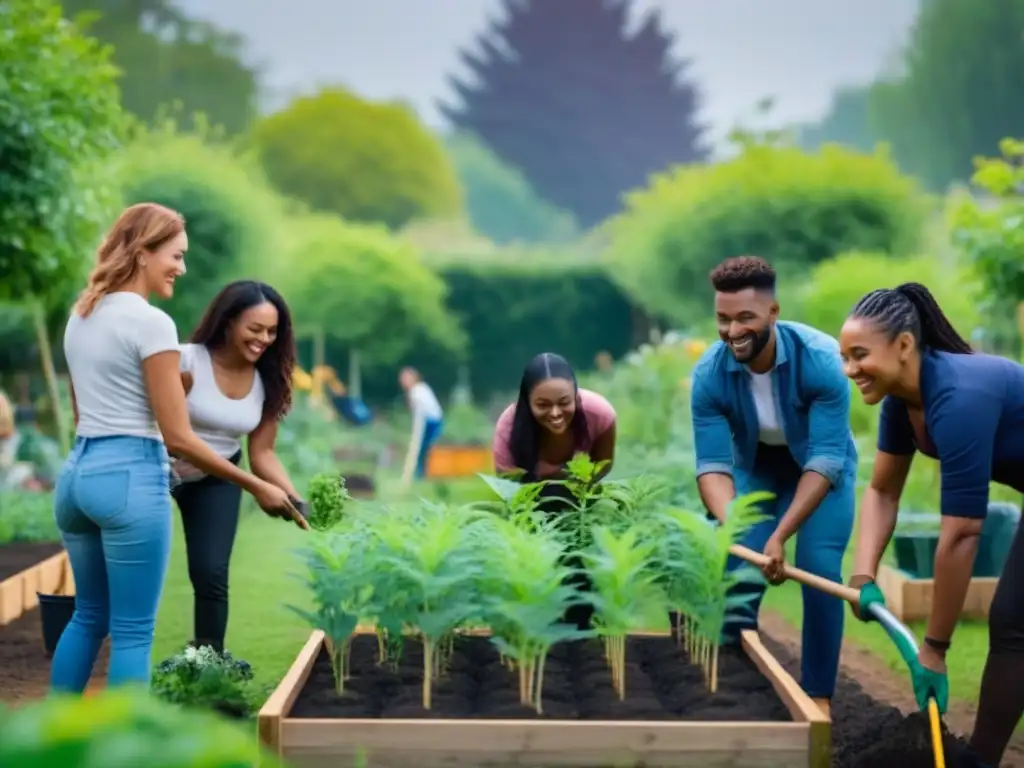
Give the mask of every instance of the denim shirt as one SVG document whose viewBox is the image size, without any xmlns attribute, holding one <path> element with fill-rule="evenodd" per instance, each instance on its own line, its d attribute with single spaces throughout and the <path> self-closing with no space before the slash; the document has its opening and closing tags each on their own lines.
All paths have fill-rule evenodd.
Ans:
<svg viewBox="0 0 1024 768">
<path fill-rule="evenodd" d="M 772 379 L 776 404 L 790 453 L 804 471 L 813 471 L 826 477 L 834 488 L 855 479 L 857 453 L 850 426 L 850 385 L 844 373 L 836 339 L 801 323 L 778 321 L 775 326 L 776 358 Z M 697 476 L 710 473 L 737 474 L 736 480 L 749 479 L 753 472 L 760 430 L 748 368 L 738 361 L 724 342 L 719 341 L 709 348 L 695 366 L 692 376 L 691 408 L 696 448 Z"/>
</svg>

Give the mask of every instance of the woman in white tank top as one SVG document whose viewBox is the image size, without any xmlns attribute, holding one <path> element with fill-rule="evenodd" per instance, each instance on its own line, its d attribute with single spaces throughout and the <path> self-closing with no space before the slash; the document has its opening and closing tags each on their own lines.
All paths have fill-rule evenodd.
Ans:
<svg viewBox="0 0 1024 768">
<path fill-rule="evenodd" d="M 191 424 L 197 435 L 220 456 L 237 465 L 241 458 L 241 439 L 248 437 L 247 450 L 250 468 L 259 477 L 284 490 L 301 509 L 300 496 L 274 452 L 277 425 L 290 409 L 296 351 L 290 314 L 281 296 L 271 286 L 253 281 L 237 281 L 226 286 L 211 303 L 188 343 L 181 346 L 181 372 Z M 222 653 L 227 629 L 229 564 L 239 519 L 241 495 L 237 486 L 197 471 L 184 461 L 173 462 L 180 481 L 173 494 L 181 512 L 187 548 L 189 574 L 195 597 L 193 646 L 210 646 Z"/>
</svg>

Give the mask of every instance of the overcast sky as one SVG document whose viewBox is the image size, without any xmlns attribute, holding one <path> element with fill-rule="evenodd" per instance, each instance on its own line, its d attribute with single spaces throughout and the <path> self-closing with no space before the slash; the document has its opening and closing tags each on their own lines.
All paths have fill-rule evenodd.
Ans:
<svg viewBox="0 0 1024 768">
<path fill-rule="evenodd" d="M 666 26 L 677 35 L 677 54 L 694 59 L 692 72 L 705 91 L 704 120 L 713 125 L 713 135 L 720 136 L 765 96 L 776 97 L 775 115 L 778 122 L 814 120 L 826 112 L 831 92 L 839 85 L 864 83 L 874 77 L 897 52 L 912 22 L 919 0 L 634 0 L 637 13 L 660 7 Z M 249 42 L 249 58 L 262 64 L 274 107 L 293 94 L 332 84 L 346 85 L 369 99 L 402 99 L 414 105 L 428 124 L 442 125 L 433 102 L 450 95 L 445 76 L 460 72 L 457 50 L 470 44 L 501 4 L 496 0 L 177 0 L 190 13 L 241 33 Z"/>
</svg>

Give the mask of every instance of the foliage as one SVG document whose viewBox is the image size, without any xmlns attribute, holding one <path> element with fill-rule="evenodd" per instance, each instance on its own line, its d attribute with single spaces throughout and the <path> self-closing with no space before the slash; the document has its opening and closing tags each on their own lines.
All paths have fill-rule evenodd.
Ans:
<svg viewBox="0 0 1024 768">
<path fill-rule="evenodd" d="M 652 451 L 664 450 L 671 445 L 691 447 L 692 439 L 688 396 L 689 378 L 694 364 L 706 348 L 706 342 L 694 339 L 681 339 L 657 346 L 645 344 L 607 372 L 594 373 L 584 379 L 581 385 L 600 391 L 616 408 L 617 441 L 621 444 Z"/>
<path fill-rule="evenodd" d="M 337 422 L 328 419 L 323 409 L 319 409 L 312 404 L 306 394 L 295 393 L 291 411 L 279 427 L 275 447 L 276 453 L 292 477 L 311 477 L 319 473 L 329 472 L 334 469 L 333 451 L 346 442 L 346 432 Z"/>
<path fill-rule="evenodd" d="M 176 104 L 185 115 L 204 114 L 210 121 L 232 133 L 243 131 L 257 114 L 259 83 L 257 70 L 245 63 L 244 41 L 240 34 L 224 30 L 209 22 L 191 18 L 168 0 L 149 0 L 127 3 L 116 0 L 61 0 L 66 17 L 81 21 L 87 32 L 113 48 L 112 60 L 121 72 L 120 85 L 124 107 L 142 120 L 156 122 L 167 105 Z"/>
<path fill-rule="evenodd" d="M 109 51 L 62 19 L 60 6 L 49 0 L 8 0 L 0 5 L 0 24 L 4 37 L 0 74 L 4 95 L 0 108 L 0 267 L 0 301 L 21 300 L 34 296 L 58 301 L 79 284 L 87 266 L 85 255 L 94 249 L 112 208 L 113 190 L 104 182 L 102 163 L 118 143 L 125 125 L 119 102 L 115 68 L 109 63 Z"/>
<path fill-rule="evenodd" d="M 1005 138 L 1000 144 L 1001 157 L 978 160 L 972 182 L 994 200 L 978 199 L 965 195 L 956 196 L 951 203 L 949 213 L 954 242 L 967 254 L 983 283 L 989 311 L 1004 307 L 1012 312 L 1024 298 L 1024 261 L 1020 258 L 1024 248 L 1024 199 L 1020 196 L 1024 185 L 1024 169 L 1021 164 L 1024 153 L 1024 142 Z"/>
<path fill-rule="evenodd" d="M 905 282 L 916 281 L 927 286 L 959 332 L 969 339 L 978 321 L 976 277 L 970 269 L 961 264 L 947 263 L 933 256 L 917 256 L 910 258 L 895 258 L 882 253 L 848 252 L 816 266 L 803 286 L 799 301 L 800 315 L 795 318 L 836 337 L 853 306 L 866 293 L 879 288 L 890 288 Z"/>
<path fill-rule="evenodd" d="M 503 2 L 502 20 L 492 22 L 476 42 L 480 51 L 463 51 L 461 58 L 476 83 L 451 78 L 459 104 L 440 107 L 454 128 L 476 134 L 509 166 L 520 169 L 541 197 L 573 213 L 580 225 L 588 229 L 619 210 L 621 194 L 643 183 L 648 175 L 676 163 L 702 162 L 708 155 L 697 116 L 700 97 L 697 86 L 683 76 L 690 62 L 672 57 L 672 37 L 663 29 L 659 11 L 649 10 L 629 33 L 632 2 L 580 0 Z"/>
<path fill-rule="evenodd" d="M 896 157 L 907 170 L 925 179 L 931 188 L 943 191 L 951 181 L 967 179 L 971 158 L 990 151 L 1001 137 L 1019 131 L 1024 118 L 1024 110 L 1017 73 L 1024 69 L 1024 3 L 1019 0 L 991 3 L 972 3 L 959 0 L 932 0 L 922 3 L 904 50 L 900 70 L 876 84 L 871 94 L 870 117 L 880 134 L 892 141 Z"/>
<path fill-rule="evenodd" d="M 266 768 L 276 768 L 280 763 L 271 755 L 261 752 L 252 734 L 205 713 L 191 711 L 156 700 L 146 692 L 129 689 L 105 690 L 93 696 L 54 696 L 0 714 L 0 764 L 7 766 L 31 766 L 38 768 L 235 768 L 260 764 Z"/>
<path fill-rule="evenodd" d="M 273 184 L 287 195 L 300 199 L 317 211 L 333 213 L 352 221 L 378 222 L 395 229 L 416 218 L 453 215 L 461 211 L 462 197 L 458 180 L 440 143 L 432 136 L 407 106 L 397 103 L 383 104 L 368 102 L 343 89 L 335 88 L 295 100 L 284 110 L 260 120 L 252 129 L 252 141 Z"/>
<path fill-rule="evenodd" d="M 315 475 L 310 481 L 307 494 L 310 507 L 310 513 L 308 521 L 313 530 L 322 531 L 329 531 L 341 523 L 345 514 L 345 508 L 352 499 L 346 490 L 344 478 L 339 472 L 328 472 Z"/>
<path fill-rule="evenodd" d="M 598 266 L 574 261 L 558 251 L 529 252 L 511 251 L 506 257 L 474 260 L 469 255 L 437 264 L 437 271 L 448 288 L 447 305 L 449 312 L 460 320 L 468 338 L 465 355 L 474 397 L 484 399 L 516 389 L 526 362 L 540 352 L 555 351 L 567 357 L 579 370 L 588 369 L 599 352 L 607 350 L 614 356 L 623 355 L 632 343 L 634 308 Z M 420 338 L 401 363 L 415 366 L 437 391 L 447 390 L 459 383 L 457 360 L 436 345 Z M 377 378 L 367 379 L 364 390 L 393 392 L 396 370 L 382 370 Z"/>
<path fill-rule="evenodd" d="M 219 653 L 210 646 L 186 647 L 182 652 L 160 663 L 154 672 L 151 683 L 151 689 L 157 698 L 169 703 L 210 710 L 233 718 L 243 718 L 251 716 L 257 708 L 248 685 L 253 680 L 253 670 L 247 662 L 234 658 L 227 652 Z"/>
<path fill-rule="evenodd" d="M 294 249 L 295 261 L 278 264 L 277 280 L 290 304 L 298 329 L 307 332 L 321 332 L 354 350 L 369 364 L 392 364 L 398 362 L 418 340 L 424 339 L 452 354 L 461 353 L 465 340 L 464 333 L 445 308 L 445 284 L 421 262 L 414 247 L 379 226 L 347 223 L 329 216 L 310 216 L 296 220 L 297 240 Z"/>
<path fill-rule="evenodd" d="M 543 663 L 551 646 L 566 639 L 603 637 L 620 697 L 625 695 L 624 636 L 629 630 L 666 623 L 669 606 L 688 610 L 693 633 L 710 649 L 718 644 L 722 618 L 731 605 L 727 588 L 736 576 L 724 574 L 728 546 L 755 518 L 745 501 L 736 502 L 730 522 L 718 532 L 699 515 L 673 510 L 660 497 L 666 487 L 657 477 L 643 476 L 623 481 L 595 482 L 600 467 L 581 455 L 570 462 L 566 487 L 575 499 L 570 512 L 548 517 L 539 506 L 544 483 L 523 484 L 496 477 L 484 477 L 500 500 L 453 507 L 427 502 L 384 510 L 354 501 L 352 512 L 331 535 L 315 537 L 305 552 L 306 582 L 312 594 L 313 609 L 291 608 L 327 636 L 338 693 L 344 693 L 351 637 L 361 623 L 377 626 L 379 664 L 395 664 L 407 632 L 417 635 L 423 644 L 423 707 L 430 710 L 433 681 L 444 675 L 458 634 L 477 626 L 487 626 L 504 662 L 519 673 L 520 700 L 542 712 Z M 595 630 L 583 631 L 562 621 L 568 607 L 585 601 L 595 606 Z M 569 561 L 579 554 L 594 591 L 584 594 L 567 582 L 578 570 Z M 713 662 L 702 660 L 714 686 Z"/>
<path fill-rule="evenodd" d="M 698 322 L 709 317 L 712 291 L 707 275 L 724 258 L 747 253 L 766 257 L 780 270 L 798 275 L 814 265 L 849 250 L 869 250 L 901 255 L 916 248 L 925 212 L 913 180 L 902 176 L 882 152 L 869 156 L 830 145 L 810 154 L 789 146 L 745 143 L 739 156 L 711 167 L 682 167 L 653 178 L 648 187 L 627 196 L 627 210 L 609 225 L 610 246 L 607 258 L 614 277 L 642 306 L 682 322 Z"/>
<path fill-rule="evenodd" d="M 477 139 L 469 134 L 458 134 L 447 141 L 448 151 L 465 191 L 468 216 L 474 228 L 495 242 L 502 244 L 517 242 L 562 242 L 570 240 L 576 234 L 576 225 L 571 215 L 558 210 L 538 197 L 528 182 L 518 170 L 505 164 Z"/>
<path fill-rule="evenodd" d="M 186 258 L 187 276 L 176 294 L 164 307 L 176 322 L 183 337 L 197 325 L 209 301 L 230 280 L 266 272 L 267 265 L 282 259 L 282 233 L 285 222 L 285 204 L 269 187 L 257 168 L 223 144 L 214 143 L 208 131 L 201 129 L 193 133 L 180 133 L 172 122 L 153 130 L 140 130 L 119 158 L 118 171 L 126 204 L 148 201 L 161 203 L 181 212 L 185 218 L 190 240 Z"/>
<path fill-rule="evenodd" d="M 0 544 L 20 542 L 60 542 L 60 534 L 56 526 L 53 511 L 53 497 L 47 493 L 24 491 L 0 491 Z"/>
</svg>

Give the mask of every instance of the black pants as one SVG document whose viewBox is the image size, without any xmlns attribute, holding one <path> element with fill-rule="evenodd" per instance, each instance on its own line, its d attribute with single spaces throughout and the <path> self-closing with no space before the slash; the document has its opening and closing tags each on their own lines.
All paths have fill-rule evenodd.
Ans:
<svg viewBox="0 0 1024 768">
<path fill-rule="evenodd" d="M 970 743 L 977 755 L 986 765 L 997 766 L 1024 712 L 1024 526 L 1019 526 L 998 583 L 989 612 L 989 652 L 982 679 L 975 728 Z"/>
<path fill-rule="evenodd" d="M 212 476 L 208 476 L 196 482 L 183 484 L 175 490 L 174 497 L 181 512 L 186 543 L 189 576 L 194 590 L 194 627 L 193 646 L 208 645 L 223 652 L 228 618 L 229 564 L 238 525 L 242 492 L 241 487 Z M 237 465 L 240 459 L 240 452 L 230 460 Z"/>
<path fill-rule="evenodd" d="M 544 486 L 540 494 L 538 508 L 545 513 L 553 515 L 561 514 L 567 510 L 570 504 L 578 503 L 573 495 L 563 484 L 550 484 Z M 571 624 L 582 630 L 590 629 L 594 610 L 591 604 L 583 604 L 570 607 L 563 618 L 564 622 Z M 592 585 L 585 573 L 579 573 L 568 578 L 566 582 L 585 594 L 592 590 Z M 568 567 L 582 569 L 583 564 L 580 558 L 576 557 L 565 558 L 565 563 Z"/>
</svg>

